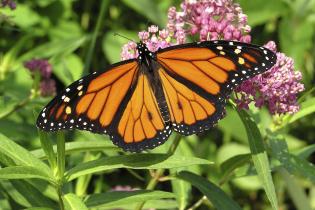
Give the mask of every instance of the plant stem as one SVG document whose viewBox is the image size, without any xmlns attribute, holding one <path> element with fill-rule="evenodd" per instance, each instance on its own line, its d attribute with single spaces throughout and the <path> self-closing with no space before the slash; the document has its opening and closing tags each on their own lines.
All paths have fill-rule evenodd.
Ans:
<svg viewBox="0 0 315 210">
<path fill-rule="evenodd" d="M 63 132 L 58 132 L 57 135 L 57 162 L 58 172 L 57 176 L 61 183 L 62 183 L 63 179 L 63 177 L 65 169 L 65 137 Z"/>
<path fill-rule="evenodd" d="M 59 200 L 59 204 L 60 210 L 65 210 L 65 209 L 62 196 L 63 195 L 62 191 L 62 187 L 63 186 L 59 185 L 57 187 L 57 192 Z"/>
<path fill-rule="evenodd" d="M 203 204 L 204 201 L 208 199 L 206 198 L 208 197 L 204 196 L 202 197 L 194 204 L 189 208 L 186 210 L 195 210 L 196 209 Z"/>
<path fill-rule="evenodd" d="M 146 190 L 153 190 L 158 183 L 161 176 L 164 174 L 165 170 L 166 169 L 158 169 L 152 178 L 149 182 L 146 188 Z M 167 153 L 169 156 L 173 155 L 177 148 L 181 139 L 181 135 L 177 134 L 176 135 L 172 144 L 169 149 Z M 141 202 L 135 209 L 136 210 L 142 210 L 143 206 L 144 206 L 145 202 Z"/>
<path fill-rule="evenodd" d="M 58 185 L 57 186 L 57 193 L 58 193 L 60 209 L 63 210 L 64 210 L 64 205 L 62 197 L 63 195 L 62 190 L 64 178 L 65 164 L 65 137 L 63 132 L 58 132 L 57 135 L 57 174 L 55 175 L 57 178 Z"/>
<path fill-rule="evenodd" d="M 92 57 L 95 47 L 96 40 L 100 29 L 103 22 L 104 17 L 106 8 L 107 8 L 109 1 L 103 0 L 101 4 L 100 11 L 99 15 L 98 16 L 97 22 L 93 33 L 91 42 L 88 50 L 86 59 L 85 64 L 84 72 L 88 72 L 89 69 L 91 65 Z"/>
</svg>

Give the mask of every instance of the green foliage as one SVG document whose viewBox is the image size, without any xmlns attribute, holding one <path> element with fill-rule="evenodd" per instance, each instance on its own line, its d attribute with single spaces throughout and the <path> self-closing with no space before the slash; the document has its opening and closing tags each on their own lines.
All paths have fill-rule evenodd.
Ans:
<svg viewBox="0 0 315 210">
<path fill-rule="evenodd" d="M 45 58 L 53 65 L 53 77 L 57 82 L 58 91 L 89 72 L 102 70 L 110 64 L 120 60 L 121 47 L 128 40 L 113 34 L 118 33 L 137 41 L 137 34 L 152 23 L 164 27 L 167 21 L 167 10 L 172 5 L 179 7 L 181 0 L 161 1 L 153 0 L 93 1 L 43 0 L 37 1 L 22 1 L 17 2 L 17 9 L 0 8 L 0 190 L 0 210 L 23 209 L 34 210 L 73 209 L 191 209 L 228 209 L 287 209 L 308 210 L 315 209 L 315 169 L 314 164 L 315 140 L 314 56 L 315 1 L 299 0 L 292 1 L 238 0 L 252 27 L 252 36 L 255 43 L 262 44 L 271 39 L 276 41 L 281 51 L 294 58 L 295 65 L 302 73 L 306 90 L 299 100 L 302 109 L 294 115 L 270 116 L 265 109 L 258 110 L 252 107 L 247 111 L 235 110 L 233 104 L 227 105 L 227 115 L 215 128 L 200 136 L 181 137 L 177 135 L 172 136 L 164 145 L 142 154 L 129 154 L 114 146 L 107 136 L 78 131 L 49 134 L 37 130 L 35 124 L 39 111 L 52 98 L 39 96 L 35 89 L 39 84 L 31 73 L 24 67 L 23 63 L 34 58 Z"/>
</svg>

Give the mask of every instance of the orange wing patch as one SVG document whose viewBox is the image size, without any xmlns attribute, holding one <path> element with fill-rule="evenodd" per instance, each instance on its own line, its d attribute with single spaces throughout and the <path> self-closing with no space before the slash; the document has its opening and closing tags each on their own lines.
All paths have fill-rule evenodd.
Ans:
<svg viewBox="0 0 315 210">
<path fill-rule="evenodd" d="M 164 129 L 164 122 L 158 107 L 157 102 L 154 95 L 146 76 L 140 73 L 138 80 L 137 85 L 131 98 L 122 116 L 118 125 L 118 133 L 123 139 L 125 143 L 141 142 L 147 139 L 150 139 L 156 136 L 158 132 Z"/>
<path fill-rule="evenodd" d="M 166 73 L 164 69 L 159 69 L 159 74 L 161 78 L 163 89 L 170 112 L 171 122 L 178 124 L 183 124 L 190 125 L 194 124 L 198 121 L 206 119 L 213 114 L 216 110 L 215 106 L 205 99 L 174 79 Z"/>
<path fill-rule="evenodd" d="M 172 72 L 185 79 L 195 84 L 209 93 L 213 95 L 218 95 L 220 92 L 220 84 L 225 83 L 228 79 L 228 71 L 236 71 L 236 66 L 233 61 L 227 58 L 218 55 L 210 49 L 204 48 L 185 48 L 183 49 L 176 49 L 165 52 L 159 53 L 157 57 L 159 61 L 167 70 Z"/>
<path fill-rule="evenodd" d="M 98 76 L 98 77 L 91 81 L 91 83 L 89 84 L 87 92 L 92 92 L 97 91 L 103 88 L 112 84 L 118 79 L 119 79 L 125 74 L 131 70 L 135 71 L 136 67 L 137 69 L 137 64 L 136 62 L 132 62 L 119 66 L 115 67 L 109 71 L 106 72 Z"/>
<path fill-rule="evenodd" d="M 205 48 L 184 48 L 182 49 L 176 49 L 160 53 L 159 52 L 158 58 L 161 59 L 170 59 L 189 60 L 208 60 L 217 56 L 216 55 L 212 50 Z"/>
<path fill-rule="evenodd" d="M 99 119 L 99 123 L 104 127 L 108 126 L 112 121 L 122 101 L 130 87 L 136 73 L 138 71 L 137 66 L 137 62 L 132 62 L 114 68 L 100 75 L 93 80 L 92 80 L 87 89 L 87 92 L 80 98 L 76 107 L 76 114 L 86 114 L 90 120 L 94 120 Z"/>
</svg>

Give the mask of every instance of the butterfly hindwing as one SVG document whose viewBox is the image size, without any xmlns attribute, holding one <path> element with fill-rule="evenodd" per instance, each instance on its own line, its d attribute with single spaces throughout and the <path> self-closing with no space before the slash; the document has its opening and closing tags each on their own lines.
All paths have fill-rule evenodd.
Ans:
<svg viewBox="0 0 315 210">
<path fill-rule="evenodd" d="M 168 138 L 171 133 L 171 127 L 164 119 L 159 108 L 158 101 L 153 91 L 152 86 L 148 78 L 148 76 L 140 71 L 137 78 L 137 82 L 132 93 L 130 98 L 125 101 L 123 106 L 120 107 L 119 115 L 116 116 L 115 121 L 111 127 L 109 134 L 113 140 L 114 143 L 128 151 L 140 151 L 146 149 L 150 149 L 164 143 Z"/>
</svg>

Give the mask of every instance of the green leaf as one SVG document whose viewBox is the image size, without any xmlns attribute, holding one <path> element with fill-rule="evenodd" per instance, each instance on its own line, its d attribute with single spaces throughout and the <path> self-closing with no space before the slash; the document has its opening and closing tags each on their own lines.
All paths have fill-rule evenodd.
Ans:
<svg viewBox="0 0 315 210">
<path fill-rule="evenodd" d="M 0 170 L 0 179 L 23 179 L 36 178 L 45 180 L 49 182 L 54 183 L 54 178 L 45 172 L 42 171 L 35 167 L 31 166 L 12 166 L 8 167 L 2 168 Z"/>
<path fill-rule="evenodd" d="M 315 183 L 315 166 L 311 163 L 295 155 L 289 153 L 287 145 L 283 137 L 281 136 L 269 136 L 271 149 L 272 149 L 273 156 L 281 162 L 282 166 L 288 170 L 289 172 L 306 178 L 312 182 Z"/>
<path fill-rule="evenodd" d="M 239 115 L 246 129 L 252 157 L 253 162 L 259 178 L 261 181 L 268 198 L 270 201 L 273 209 L 276 210 L 278 209 L 278 204 L 274 186 L 271 174 L 271 169 L 270 169 L 268 157 L 264 147 L 263 140 L 260 132 L 256 124 L 252 118 L 243 110 L 238 110 Z"/>
<path fill-rule="evenodd" d="M 37 190 L 41 192 L 41 194 L 50 199 L 54 201 L 58 202 L 59 198 L 54 185 L 51 184 L 44 180 L 36 179 L 29 179 L 24 181 L 26 182 L 32 186 Z"/>
<path fill-rule="evenodd" d="M 179 210 L 183 210 L 187 207 L 190 194 L 191 190 L 191 185 L 188 183 L 182 180 L 176 179 L 172 180 L 171 179 L 172 189 L 172 190 L 176 196 L 176 199 L 178 203 L 178 208 Z"/>
<path fill-rule="evenodd" d="M 299 119 L 300 119 L 315 112 L 315 97 L 314 97 L 306 100 L 300 104 L 301 106 L 300 111 L 293 115 L 290 115 L 288 120 L 290 124 L 291 123 L 292 123 Z"/>
<path fill-rule="evenodd" d="M 178 206 L 175 200 L 167 199 L 161 199 L 159 200 L 150 200 L 146 201 L 143 207 L 143 209 L 150 209 L 173 210 L 178 209 Z M 136 203 L 128 203 L 130 204 L 125 204 L 115 205 L 115 209 L 128 210 L 132 210 L 136 209 L 138 204 Z M 106 209 L 113 210 L 113 208 L 111 205 L 108 207 L 104 206 L 103 205 L 101 209 L 104 210 Z"/>
<path fill-rule="evenodd" d="M 305 56 L 307 55 L 307 51 L 311 49 L 313 45 L 313 41 L 312 41 L 315 30 L 314 29 L 313 23 L 312 23 L 306 19 L 301 18 L 293 15 L 292 16 L 281 19 L 279 26 L 279 37 L 281 48 L 281 50 L 289 56 L 293 58 L 295 63 L 295 66 L 299 69 L 303 68 L 305 60 Z M 290 34 L 290 36 L 287 35 Z"/>
<path fill-rule="evenodd" d="M 227 107 L 226 110 L 227 114 L 226 115 L 223 119 L 219 121 L 218 126 L 222 131 L 224 134 L 225 135 L 230 135 L 236 139 L 242 142 L 246 142 L 246 132 L 244 126 L 241 121 L 237 115 L 238 114 L 229 107 Z M 234 132 L 237 130 L 239 132 Z"/>
<path fill-rule="evenodd" d="M 226 195 L 224 191 L 221 190 L 221 189 L 211 182 L 202 177 L 190 172 L 185 171 L 181 171 L 177 176 L 177 177 L 186 181 L 190 183 L 201 191 L 212 203 L 216 209 L 223 210 L 241 210 L 240 206 L 234 201 Z"/>
<path fill-rule="evenodd" d="M 65 144 L 66 154 L 71 154 L 81 152 L 95 151 L 110 150 L 120 150 L 120 149 L 113 145 L 112 142 L 108 141 L 97 141 L 89 140 L 89 141 L 88 145 L 86 142 L 68 142 Z M 36 149 L 31 152 L 34 156 L 40 159 L 44 159 L 47 158 L 43 149 Z M 57 149 L 56 145 L 54 145 L 53 148 L 53 149 L 56 154 Z"/>
<path fill-rule="evenodd" d="M 87 198 L 86 203 L 86 205 L 90 208 L 115 208 L 120 205 L 129 205 L 134 203 L 138 203 L 151 200 L 155 200 L 167 198 L 173 198 L 175 197 L 173 193 L 161 191 L 140 190 L 136 190 L 134 191 L 116 191 L 98 194 L 91 195 Z"/>
<path fill-rule="evenodd" d="M 26 210 L 54 210 L 52 208 L 40 207 L 31 207 L 29 208 L 24 209 Z"/>
<path fill-rule="evenodd" d="M 177 156 L 171 156 L 164 154 L 133 154 L 131 155 L 125 155 L 108 157 L 96 160 L 83 163 L 69 170 L 66 174 L 66 180 L 70 181 L 80 176 L 93 173 L 101 172 L 107 170 L 121 168 L 144 169 L 166 169 L 182 167 L 201 164 L 212 164 L 210 161 L 198 158 L 191 157 Z"/>
<path fill-rule="evenodd" d="M 145 0 L 123 0 L 123 2 L 131 8 L 133 9 L 155 23 L 161 26 L 165 24 L 167 19 L 167 17 L 161 10 L 158 6 L 158 2 L 157 1 L 149 0 L 151 1 Z"/>
<path fill-rule="evenodd" d="M 315 144 L 314 144 L 307 146 L 298 151 L 296 154 L 299 158 L 303 159 L 307 159 L 311 154 L 315 152 Z"/>
<path fill-rule="evenodd" d="M 21 100 L 17 98 L 9 95 L 3 95 L 1 96 L 0 105 L 0 119 L 2 118 L 12 111 L 17 105 L 20 101 Z"/>
<path fill-rule="evenodd" d="M 39 58 L 49 58 L 53 57 L 53 61 L 57 63 L 58 63 L 58 58 L 59 60 L 61 59 L 65 56 L 70 54 L 73 52 L 85 43 L 85 42 L 90 38 L 86 36 L 82 36 L 82 37 L 60 40 L 50 42 L 40 45 L 29 51 L 20 57 L 19 60 L 21 62 L 34 58 L 34 57 Z"/>
<path fill-rule="evenodd" d="M 16 165 L 31 166 L 38 168 L 38 170 L 52 174 L 52 173 L 49 167 L 44 163 L 40 160 L 38 159 L 29 152 L 0 133 L 0 152 L 14 161 Z"/>
<path fill-rule="evenodd" d="M 77 80 L 82 77 L 83 71 L 83 63 L 79 56 L 78 56 L 74 54 L 71 54 L 64 56 L 53 63 L 55 63 L 54 68 L 54 72 L 58 78 L 59 79 L 67 86 L 71 84 L 73 81 Z"/>
<path fill-rule="evenodd" d="M 189 199 L 191 198 L 191 184 L 183 180 L 177 179 L 173 179 L 171 180 L 172 190 L 175 195 L 176 195 L 176 199 L 178 203 L 178 210 L 182 210 L 186 209 L 186 208 L 189 203 Z M 175 155 L 190 157 L 194 157 L 193 149 L 189 143 L 188 139 L 183 139 L 179 144 L 174 154 Z M 180 168 L 170 169 L 170 173 L 172 177 L 180 171 L 184 170 L 196 173 L 197 174 L 201 173 L 199 165 L 194 165 L 192 166 Z"/>
<path fill-rule="evenodd" d="M 57 165 L 56 160 L 56 156 L 54 152 L 52 143 L 50 139 L 48 139 L 47 134 L 48 133 L 40 130 L 38 130 L 39 135 L 42 148 L 43 148 L 42 151 L 46 154 L 48 161 L 50 165 L 53 170 L 55 169 Z"/>
<path fill-rule="evenodd" d="M 65 137 L 64 132 L 60 131 L 58 132 L 57 133 L 57 170 L 58 174 L 57 176 L 59 180 L 63 180 L 64 176 L 65 168 Z"/>
<path fill-rule="evenodd" d="M 4 14 L 10 17 L 15 24 L 22 28 L 27 29 L 31 28 L 31 27 L 40 22 L 41 17 L 40 17 L 38 13 L 37 13 L 28 6 L 24 4 L 20 4 L 19 2 L 19 4 L 14 11 L 15 12 L 8 10 L 4 10 Z"/>
<path fill-rule="evenodd" d="M 54 27 L 49 27 L 48 30 L 49 36 L 51 40 L 55 40 L 68 39 L 75 38 L 79 36 L 82 36 L 82 29 L 79 23 L 79 22 L 62 19 L 59 19 L 58 23 L 59 24 Z M 71 31 L 71 33 L 68 32 Z"/>
<path fill-rule="evenodd" d="M 234 142 L 227 142 L 225 143 L 217 149 L 217 153 L 216 160 L 217 158 L 217 163 L 221 164 L 225 161 L 237 155 L 246 154 L 250 153 L 250 150 L 248 146 L 240 143 Z M 246 134 L 245 132 L 245 136 L 246 138 Z"/>
<path fill-rule="evenodd" d="M 28 207 L 35 206 L 48 207 L 53 209 L 57 209 L 57 208 L 54 202 L 43 195 L 42 192 L 39 191 L 31 185 L 25 181 L 19 180 L 11 180 L 12 185 L 15 189 L 23 198 L 24 199 L 29 203 L 29 206 L 25 206 Z"/>
<path fill-rule="evenodd" d="M 288 8 L 284 2 L 285 1 L 275 1 L 271 4 L 272 3 L 266 3 L 266 1 L 262 0 L 249 1 L 245 0 L 238 0 L 244 12 L 248 17 L 248 21 L 250 26 L 252 26 L 252 27 L 257 25 L 266 23 L 266 22 L 274 20 L 280 16 L 281 16 L 287 12 L 289 8 Z"/>
<path fill-rule="evenodd" d="M 293 176 L 290 175 L 284 168 L 280 168 L 279 171 L 284 181 L 287 188 L 289 194 L 297 209 L 298 210 L 312 210 L 310 203 L 304 190 L 302 187 Z"/>
<path fill-rule="evenodd" d="M 111 31 L 107 33 L 106 33 L 102 41 L 102 49 L 104 54 L 110 62 L 110 63 L 114 63 L 120 61 L 120 56 L 123 45 L 127 43 L 129 41 L 124 38 L 116 35 L 115 36 L 116 31 Z M 131 39 L 136 40 L 137 40 L 137 33 L 132 31 L 125 31 L 119 30 L 121 31 L 117 31 L 117 33 L 121 34 Z"/>
<path fill-rule="evenodd" d="M 65 207 L 66 210 L 88 210 L 88 209 L 84 203 L 79 197 L 72 193 L 69 193 L 63 196 L 64 199 Z"/>
<path fill-rule="evenodd" d="M 234 170 L 244 165 L 249 162 L 251 158 L 251 154 L 241 154 L 232 157 L 228 159 L 221 164 L 222 177 L 220 183 L 225 182 L 226 179 L 232 174 Z"/>
</svg>

